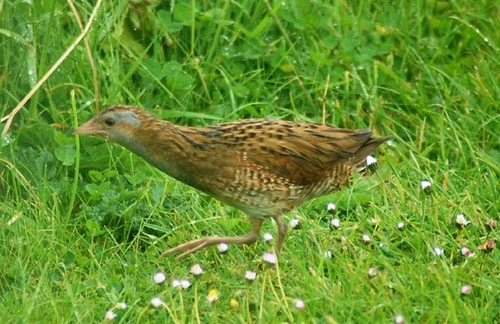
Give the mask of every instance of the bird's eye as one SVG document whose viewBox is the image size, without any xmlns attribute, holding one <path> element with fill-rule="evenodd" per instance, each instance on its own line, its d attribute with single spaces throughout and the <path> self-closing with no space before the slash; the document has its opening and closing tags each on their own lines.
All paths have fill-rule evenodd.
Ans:
<svg viewBox="0 0 500 324">
<path fill-rule="evenodd" d="M 115 120 L 111 118 L 107 118 L 105 121 L 105 124 L 110 127 L 114 125 L 115 124 Z"/>
</svg>

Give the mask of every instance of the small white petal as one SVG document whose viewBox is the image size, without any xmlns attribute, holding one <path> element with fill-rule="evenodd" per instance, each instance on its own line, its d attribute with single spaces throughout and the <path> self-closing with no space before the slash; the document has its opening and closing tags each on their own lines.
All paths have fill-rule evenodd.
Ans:
<svg viewBox="0 0 500 324">
<path fill-rule="evenodd" d="M 292 219 L 290 222 L 291 228 L 293 228 L 294 229 L 299 227 L 300 225 L 300 220 L 296 219 Z"/>
<path fill-rule="evenodd" d="M 191 267 L 191 273 L 196 276 L 198 276 L 202 274 L 203 272 L 203 270 L 199 264 L 196 264 Z"/>
<path fill-rule="evenodd" d="M 176 279 L 173 279 L 171 284 L 173 288 L 175 288 L 181 286 L 181 281 Z"/>
<path fill-rule="evenodd" d="M 397 324 L 404 324 L 405 322 L 405 318 L 401 315 L 397 315 L 394 320 L 394 323 Z"/>
<path fill-rule="evenodd" d="M 152 298 L 151 303 L 152 306 L 158 308 L 156 307 L 160 307 L 163 303 L 161 299 L 162 298 L 157 297 L 153 297 L 155 298 Z"/>
<path fill-rule="evenodd" d="M 431 186 L 431 182 L 426 180 L 422 180 L 424 181 L 421 181 L 421 186 L 422 190 L 426 190 L 430 188 Z"/>
<path fill-rule="evenodd" d="M 273 239 L 273 235 L 271 233 L 267 232 L 265 234 L 264 232 L 263 238 L 265 242 L 268 242 L 272 240 Z"/>
<path fill-rule="evenodd" d="M 404 229 L 405 223 L 404 222 L 400 222 L 397 224 L 397 228 L 400 230 Z"/>
<path fill-rule="evenodd" d="M 162 272 L 158 272 L 154 275 L 153 279 L 155 283 L 159 284 L 163 283 L 166 279 L 166 275 Z"/>
<path fill-rule="evenodd" d="M 462 247 L 460 251 L 463 256 L 469 256 L 471 255 L 471 251 L 466 247 Z"/>
<path fill-rule="evenodd" d="M 461 294 L 464 295 L 468 295 L 470 294 L 472 290 L 472 286 L 470 285 L 463 285 L 461 288 Z"/>
<path fill-rule="evenodd" d="M 371 242 L 371 239 L 369 235 L 365 234 L 362 236 L 362 238 L 364 243 L 367 244 Z"/>
<path fill-rule="evenodd" d="M 469 224 L 470 222 L 465 218 L 464 214 L 458 214 L 456 217 L 456 224 L 460 226 L 465 226 Z"/>
<path fill-rule="evenodd" d="M 366 162 L 367 166 L 371 166 L 376 164 L 377 163 L 377 159 L 374 157 L 370 155 L 368 157 L 367 155 Z"/>
<path fill-rule="evenodd" d="M 107 311 L 105 316 L 105 320 L 112 321 L 113 321 L 115 317 L 116 319 L 117 314 L 114 311 L 111 310 Z"/>
<path fill-rule="evenodd" d="M 330 250 L 328 250 L 324 252 L 324 257 L 328 259 L 332 259 L 333 255 L 332 251 Z"/>
<path fill-rule="evenodd" d="M 294 304 L 295 308 L 299 310 L 303 310 L 305 308 L 305 304 L 303 300 L 299 299 L 296 299 L 294 302 Z"/>
<path fill-rule="evenodd" d="M 220 253 L 223 253 L 227 251 L 229 247 L 226 243 L 221 243 L 217 245 L 217 248 Z"/>
<path fill-rule="evenodd" d="M 248 269 L 245 273 L 245 278 L 250 281 L 254 281 L 256 278 L 257 277 L 257 273 L 253 271 L 249 270 Z"/>
<path fill-rule="evenodd" d="M 181 280 L 180 284 L 183 289 L 188 289 L 191 285 L 190 281 L 186 279 L 182 279 L 184 280 Z"/>
<path fill-rule="evenodd" d="M 218 301 L 219 299 L 218 291 L 215 289 L 211 289 L 213 290 L 210 290 L 207 296 L 207 300 L 211 303 Z"/>
<path fill-rule="evenodd" d="M 327 211 L 331 212 L 335 210 L 336 210 L 336 205 L 333 203 L 329 203 L 327 206 Z"/>
<path fill-rule="evenodd" d="M 435 247 L 433 250 L 433 254 L 437 256 L 441 256 L 444 252 L 444 250 L 440 247 Z"/>
<path fill-rule="evenodd" d="M 273 265 L 277 263 L 277 257 L 275 253 L 264 253 L 262 258 L 264 262 L 266 262 Z"/>
<path fill-rule="evenodd" d="M 331 226 L 336 229 L 340 228 L 340 220 L 338 218 L 334 218 L 331 222 Z"/>
<path fill-rule="evenodd" d="M 126 309 L 127 307 L 126 303 L 122 302 L 118 303 L 117 307 L 121 309 Z"/>
<path fill-rule="evenodd" d="M 374 267 L 373 267 L 369 269 L 368 274 L 371 277 L 375 277 L 377 274 L 377 269 Z"/>
</svg>

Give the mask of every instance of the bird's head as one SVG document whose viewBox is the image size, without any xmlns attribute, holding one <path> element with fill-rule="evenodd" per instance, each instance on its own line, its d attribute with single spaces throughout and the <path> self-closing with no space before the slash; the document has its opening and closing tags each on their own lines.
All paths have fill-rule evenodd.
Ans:
<svg viewBox="0 0 500 324">
<path fill-rule="evenodd" d="M 121 143 L 127 142 L 131 139 L 135 137 L 143 122 L 143 120 L 146 115 L 145 111 L 132 107 L 116 106 L 108 109 L 102 112 L 98 115 L 75 130 L 73 134 L 76 135 L 92 135 L 101 137 L 105 139 Z"/>
</svg>

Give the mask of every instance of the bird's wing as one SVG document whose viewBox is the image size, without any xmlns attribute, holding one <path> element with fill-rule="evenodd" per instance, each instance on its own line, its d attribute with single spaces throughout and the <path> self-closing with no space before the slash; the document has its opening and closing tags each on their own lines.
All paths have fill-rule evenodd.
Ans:
<svg viewBox="0 0 500 324">
<path fill-rule="evenodd" d="M 334 168 L 341 163 L 350 163 L 355 164 L 367 157 L 380 143 L 371 137 L 372 133 L 368 130 L 347 130 L 326 125 L 294 123 L 284 121 L 254 120 L 250 119 L 243 122 L 222 124 L 215 127 L 209 127 L 206 133 L 219 138 L 220 145 L 231 147 L 228 151 L 237 153 L 239 163 L 261 170 L 272 173 L 276 176 L 284 178 L 299 185 L 321 180 Z"/>
<path fill-rule="evenodd" d="M 249 158 L 259 165 L 265 165 L 272 171 L 296 184 L 305 184 L 322 180 L 334 168 L 343 163 L 349 163 L 370 136 L 371 132 L 361 133 L 349 133 L 334 131 L 329 134 L 311 132 L 308 136 L 294 135 L 290 135 L 280 139 L 273 139 L 267 143 L 268 147 L 267 155 L 252 155 L 249 149 Z"/>
</svg>

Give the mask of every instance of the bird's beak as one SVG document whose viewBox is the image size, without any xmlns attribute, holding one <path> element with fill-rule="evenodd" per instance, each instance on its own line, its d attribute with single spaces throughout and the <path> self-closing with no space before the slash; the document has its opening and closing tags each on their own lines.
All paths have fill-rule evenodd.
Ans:
<svg viewBox="0 0 500 324">
<path fill-rule="evenodd" d="M 73 132 L 73 135 L 97 135 L 101 132 L 100 131 L 96 126 L 94 122 L 94 120 L 91 120 L 82 125 Z"/>
</svg>

